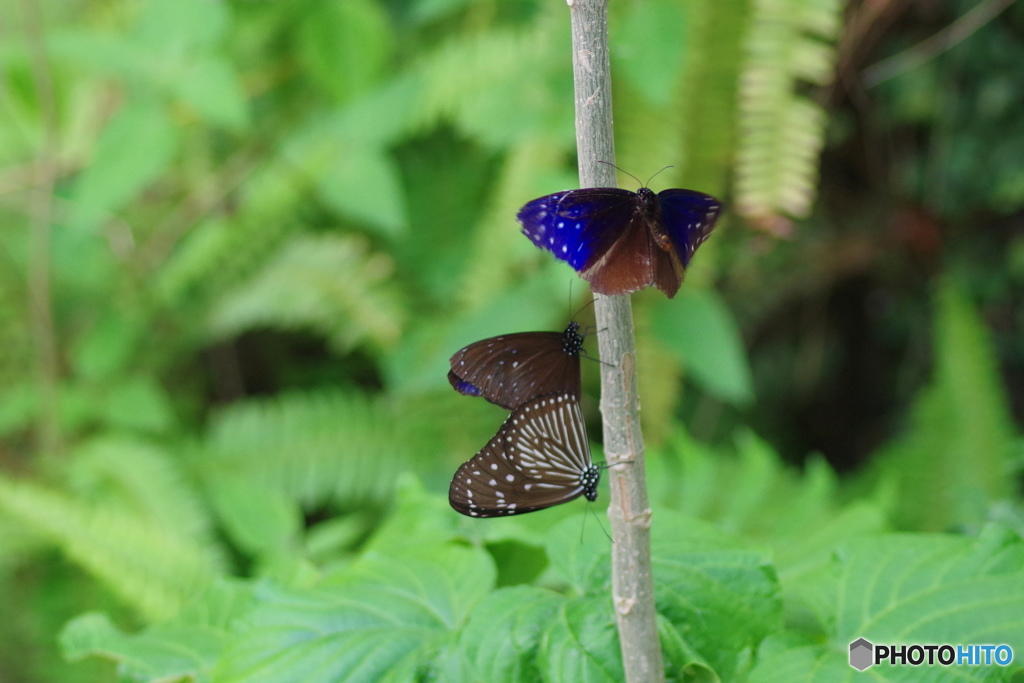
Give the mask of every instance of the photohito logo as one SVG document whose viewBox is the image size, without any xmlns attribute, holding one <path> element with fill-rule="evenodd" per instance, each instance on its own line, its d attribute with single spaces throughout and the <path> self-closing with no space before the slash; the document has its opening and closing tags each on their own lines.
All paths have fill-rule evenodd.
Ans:
<svg viewBox="0 0 1024 683">
<path fill-rule="evenodd" d="M 975 644 L 968 645 L 934 644 L 885 645 L 872 643 L 864 638 L 859 638 L 849 644 L 849 665 L 859 671 L 863 671 L 873 665 L 885 663 L 898 666 L 939 665 L 943 666 L 958 665 L 978 666 L 995 664 L 1001 666 L 1008 666 L 1013 660 L 1013 650 L 1009 645 Z"/>
</svg>

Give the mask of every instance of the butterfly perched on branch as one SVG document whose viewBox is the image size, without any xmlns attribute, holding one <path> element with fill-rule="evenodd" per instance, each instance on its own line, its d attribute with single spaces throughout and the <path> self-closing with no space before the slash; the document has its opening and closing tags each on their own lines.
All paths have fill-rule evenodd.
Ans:
<svg viewBox="0 0 1024 683">
<path fill-rule="evenodd" d="M 537 246 L 550 251 L 558 258 L 570 264 L 582 278 L 590 282 L 592 291 L 608 295 L 624 294 L 654 285 L 670 298 L 676 294 L 695 250 L 711 233 L 720 210 L 720 202 L 709 195 L 686 189 L 668 189 L 656 194 L 645 186 L 636 192 L 615 188 L 588 188 L 558 192 L 530 201 L 521 208 L 517 216 L 524 234 Z"/>
<path fill-rule="evenodd" d="M 506 516 L 535 511 L 570 501 L 582 495 L 591 501 L 596 500 L 601 469 L 592 463 L 587 435 L 579 403 L 571 393 L 555 393 L 534 397 L 512 412 L 494 437 L 471 459 L 458 468 L 450 485 L 449 500 L 454 510 L 472 517 L 489 517 Z"/>
<path fill-rule="evenodd" d="M 449 383 L 459 392 L 471 396 L 480 396 L 511 411 L 535 396 L 552 393 L 570 393 L 577 402 L 581 395 L 580 355 L 584 338 L 579 331 L 580 325 L 574 321 L 569 323 L 563 332 L 525 332 L 496 336 L 473 343 L 456 352 L 450 359 Z"/>
</svg>

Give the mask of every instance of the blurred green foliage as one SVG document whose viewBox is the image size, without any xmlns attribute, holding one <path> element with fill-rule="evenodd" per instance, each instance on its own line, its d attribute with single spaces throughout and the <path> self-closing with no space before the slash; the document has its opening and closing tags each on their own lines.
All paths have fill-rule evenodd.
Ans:
<svg viewBox="0 0 1024 683">
<path fill-rule="evenodd" d="M 452 471 L 489 439 L 505 413 L 453 393 L 445 380 L 449 354 L 471 341 L 502 332 L 558 328 L 586 302 L 580 281 L 520 237 L 513 216 L 524 200 L 575 184 L 569 16 L 564 3 L 520 0 L 89 1 L 66 7 L 27 0 L 11 8 L 0 47 L 0 595 L 0 681 L 615 681 L 622 674 L 609 589 L 608 540 L 578 505 L 483 523 L 453 514 L 442 497 Z M 832 80 L 843 7 L 834 0 L 612 2 L 611 33 L 619 165 L 641 177 L 674 163 L 657 181 L 726 196 L 734 208 L 698 257 L 674 301 L 648 291 L 634 296 L 640 385 L 649 457 L 659 624 L 671 681 L 847 679 L 846 646 L 858 636 L 885 642 L 1008 642 L 1024 655 L 1022 448 L 1010 379 L 1024 370 L 1024 240 L 1000 232 L 998 220 L 1019 220 L 1024 194 L 1013 93 L 1020 93 L 1019 7 L 937 61 L 879 85 L 877 109 L 894 132 L 931 143 L 899 146 L 887 187 L 837 191 L 828 167 L 818 210 L 781 245 L 747 226 L 778 232 L 814 208 L 820 149 L 834 156 L 856 136 L 847 110 L 827 108 L 810 88 Z M 774 426 L 815 377 L 833 379 L 863 337 L 801 317 L 779 338 L 771 330 L 800 296 L 830 297 L 836 283 L 865 272 L 912 294 L 888 299 L 864 349 L 899 349 L 898 380 L 873 370 L 864 380 L 897 388 L 870 466 L 844 479 L 818 454 L 793 467 L 749 426 Z M 877 236 L 879 198 L 925 210 L 929 220 L 900 222 L 892 242 Z M 817 417 L 838 433 L 858 416 L 827 403 Z M 957 672 L 962 680 L 1006 680 L 1007 671 L 982 667 Z M 586 377 L 584 408 L 595 426 L 599 388 Z M 963 238 L 981 215 L 997 228 Z M 897 32 L 893 51 L 916 36 Z"/>
</svg>

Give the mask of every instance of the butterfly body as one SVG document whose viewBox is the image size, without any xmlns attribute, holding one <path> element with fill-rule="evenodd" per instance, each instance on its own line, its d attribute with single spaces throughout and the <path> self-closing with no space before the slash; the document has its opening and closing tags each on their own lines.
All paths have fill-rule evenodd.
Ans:
<svg viewBox="0 0 1024 683">
<path fill-rule="evenodd" d="M 513 411 L 535 395 L 570 392 L 577 401 L 581 396 L 579 357 L 583 347 L 583 337 L 579 332 L 579 324 L 573 321 L 561 332 L 531 332 L 503 335 L 482 340 L 461 349 L 451 357 L 448 379 L 454 389 L 465 395 L 480 396 L 493 403 Z"/>
<path fill-rule="evenodd" d="M 584 422 L 577 399 L 569 393 L 555 393 L 534 397 L 515 410 L 485 447 L 457 470 L 450 485 L 449 502 L 456 511 L 471 517 L 488 517 L 505 516 L 535 511 L 570 501 L 582 495 L 590 501 L 596 500 L 601 470 L 592 463 Z"/>
<path fill-rule="evenodd" d="M 549 250 L 558 258 L 567 262 L 591 283 L 592 291 L 609 295 L 623 294 L 654 285 L 671 298 L 677 291 L 696 248 L 710 235 L 720 208 L 719 202 L 709 195 L 686 189 L 668 189 L 656 194 L 644 186 L 636 192 L 617 188 L 588 188 L 559 192 L 536 199 L 523 206 L 517 214 L 525 235 L 539 247 Z"/>
</svg>

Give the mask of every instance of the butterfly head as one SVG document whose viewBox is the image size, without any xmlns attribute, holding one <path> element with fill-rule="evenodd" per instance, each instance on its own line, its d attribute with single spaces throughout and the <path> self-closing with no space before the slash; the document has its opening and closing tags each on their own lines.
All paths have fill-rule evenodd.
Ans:
<svg viewBox="0 0 1024 683">
<path fill-rule="evenodd" d="M 592 502 L 597 500 L 598 494 L 597 488 L 600 480 L 600 469 L 594 465 L 590 465 L 585 469 L 580 478 L 580 483 L 583 488 L 583 492 L 586 499 Z"/>
<path fill-rule="evenodd" d="M 637 190 L 637 202 L 644 211 L 650 211 L 657 206 L 657 195 L 647 187 L 642 187 Z"/>
<path fill-rule="evenodd" d="M 563 334 L 563 351 L 570 356 L 578 356 L 582 351 L 584 338 L 579 331 L 580 326 L 578 322 L 572 320 L 568 325 Z"/>
</svg>

